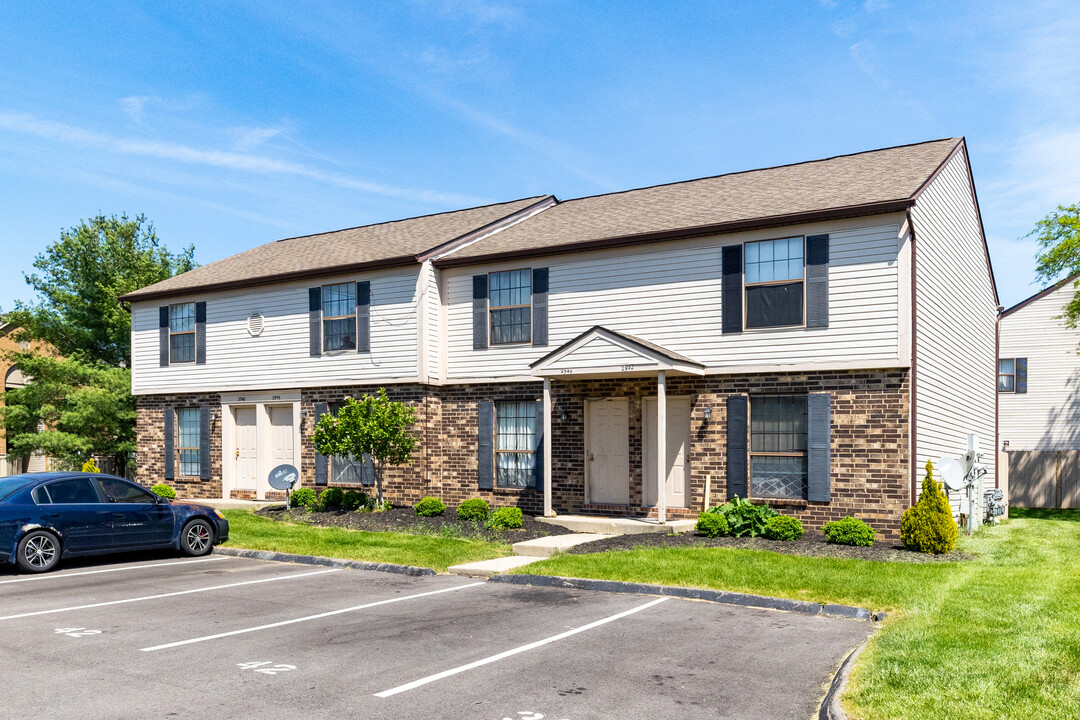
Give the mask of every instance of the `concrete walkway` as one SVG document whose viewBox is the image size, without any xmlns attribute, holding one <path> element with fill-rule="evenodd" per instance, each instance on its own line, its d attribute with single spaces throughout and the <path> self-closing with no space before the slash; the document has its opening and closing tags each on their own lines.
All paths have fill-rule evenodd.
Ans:
<svg viewBox="0 0 1080 720">
<path fill-rule="evenodd" d="M 608 535 L 657 533 L 669 534 L 690 532 L 694 529 L 696 521 L 687 519 L 683 520 L 671 520 L 662 525 L 653 519 L 632 517 L 613 518 L 607 517 L 576 515 L 562 515 L 554 517 L 537 517 L 536 520 L 570 529 L 576 533 L 590 533 Z"/>
</svg>

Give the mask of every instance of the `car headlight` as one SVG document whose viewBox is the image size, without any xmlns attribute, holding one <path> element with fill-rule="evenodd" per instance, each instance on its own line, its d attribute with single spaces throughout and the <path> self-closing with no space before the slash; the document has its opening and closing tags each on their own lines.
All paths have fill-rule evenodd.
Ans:
<svg viewBox="0 0 1080 720">
<path fill-rule="evenodd" d="M 220 510 L 216 509 L 214 511 L 218 518 L 223 519 L 225 519 L 225 517 Z"/>
</svg>

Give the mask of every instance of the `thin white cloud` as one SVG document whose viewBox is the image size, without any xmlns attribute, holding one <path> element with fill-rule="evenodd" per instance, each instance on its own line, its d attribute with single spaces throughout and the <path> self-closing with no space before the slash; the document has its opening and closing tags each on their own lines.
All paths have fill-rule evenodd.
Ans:
<svg viewBox="0 0 1080 720">
<path fill-rule="evenodd" d="M 372 182 L 337 173 L 330 173 L 302 164 L 243 152 L 201 149 L 170 141 L 157 141 L 118 137 L 52 121 L 42 120 L 25 113 L 0 112 L 0 129 L 24 133 L 56 142 L 91 148 L 111 153 L 151 158 L 266 175 L 285 175 L 305 178 L 355 191 L 436 205 L 474 205 L 488 201 L 472 196 L 424 189 L 406 188 Z"/>
<path fill-rule="evenodd" d="M 884 10 L 890 7 L 890 3 L 889 0 L 865 0 L 863 4 L 863 8 L 866 12 L 871 13 Z"/>
<path fill-rule="evenodd" d="M 879 68 L 877 60 L 877 51 L 873 42 L 867 39 L 854 43 L 849 49 L 853 60 L 857 68 L 863 72 L 880 90 L 890 95 L 894 102 L 916 112 L 927 120 L 932 116 L 923 104 L 910 98 L 905 91 L 895 89 L 892 82 Z"/>
<path fill-rule="evenodd" d="M 118 101 L 124 113 L 133 121 L 140 124 L 143 120 L 146 103 L 152 99 L 148 96 L 131 96 L 122 98 Z"/>
</svg>

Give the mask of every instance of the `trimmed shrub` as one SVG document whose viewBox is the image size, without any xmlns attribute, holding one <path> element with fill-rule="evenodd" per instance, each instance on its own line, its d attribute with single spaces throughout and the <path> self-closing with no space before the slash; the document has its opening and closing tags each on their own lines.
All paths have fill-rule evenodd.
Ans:
<svg viewBox="0 0 1080 720">
<path fill-rule="evenodd" d="M 488 503 L 481 498 L 475 498 L 463 502 L 457 509 L 457 515 L 460 520 L 467 521 L 483 521 L 487 519 L 490 514 L 490 509 Z"/>
<path fill-rule="evenodd" d="M 767 519 L 763 532 L 763 536 L 771 540 L 784 541 L 794 541 L 800 539 L 804 533 L 802 523 L 796 518 L 782 515 L 778 515 Z"/>
<path fill-rule="evenodd" d="M 442 515 L 446 509 L 445 503 L 440 499 L 433 497 L 425 497 L 416 504 L 414 508 L 415 515 L 423 517 L 433 517 Z"/>
<path fill-rule="evenodd" d="M 367 507 L 370 501 L 369 496 L 365 493 L 361 491 L 349 490 L 344 493 L 341 504 L 342 509 L 349 511 L 353 511 Z"/>
<path fill-rule="evenodd" d="M 706 513 L 699 516 L 695 529 L 698 534 L 713 538 L 728 534 L 730 532 L 728 523 L 726 517 L 721 513 Z"/>
<path fill-rule="evenodd" d="M 151 492 L 161 497 L 168 499 L 176 499 L 176 492 L 168 485 L 163 483 L 159 483 L 151 487 Z"/>
<path fill-rule="evenodd" d="M 299 507 L 305 507 L 309 509 L 317 506 L 318 502 L 315 492 L 312 488 L 302 487 L 291 493 L 290 498 L 290 506 L 294 508 Z"/>
<path fill-rule="evenodd" d="M 756 537 L 763 533 L 765 524 L 768 519 L 777 515 L 777 512 L 765 504 L 755 505 L 751 501 L 735 496 L 730 502 L 710 508 L 705 514 L 718 514 L 723 516 L 727 522 L 730 534 L 737 537 L 749 536 Z"/>
<path fill-rule="evenodd" d="M 319 495 L 319 504 L 321 508 L 325 510 L 330 509 L 342 507 L 344 496 L 344 491 L 340 488 L 332 487 L 325 490 Z"/>
<path fill-rule="evenodd" d="M 862 520 L 850 516 L 845 518 L 825 524 L 822 531 L 828 542 L 852 546 L 872 546 L 874 541 L 874 530 Z"/>
<path fill-rule="evenodd" d="M 934 478 L 932 472 L 932 463 L 928 462 L 926 466 L 926 474 L 917 503 L 902 514 L 901 539 L 905 549 L 932 554 L 943 554 L 954 550 L 958 535 L 958 529 L 946 496 L 940 485 Z"/>
<path fill-rule="evenodd" d="M 495 510 L 486 524 L 486 527 L 494 529 L 514 529 L 522 527 L 523 521 L 523 515 L 521 509 L 516 507 L 503 507 Z"/>
</svg>

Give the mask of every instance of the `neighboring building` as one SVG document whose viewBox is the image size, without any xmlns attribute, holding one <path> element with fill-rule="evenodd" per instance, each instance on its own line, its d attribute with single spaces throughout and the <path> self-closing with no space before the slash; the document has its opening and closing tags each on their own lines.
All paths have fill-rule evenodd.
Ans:
<svg viewBox="0 0 1080 720">
<path fill-rule="evenodd" d="M 1080 330 L 1067 327 L 1061 316 L 1074 295 L 1080 275 L 1073 275 L 1002 312 L 999 325 L 998 421 L 999 475 L 1003 485 L 1007 486 L 1010 506 L 1037 508 L 1080 508 L 1080 346 Z"/>
<path fill-rule="evenodd" d="M 7 357 L 8 353 L 28 350 L 32 348 L 39 349 L 46 347 L 43 343 L 25 341 L 17 342 L 11 336 L 17 328 L 0 320 L 0 376 L 3 380 L 2 392 L 20 388 L 26 384 L 26 379 Z M 51 463 L 49 458 L 40 453 L 34 453 L 29 458 L 21 457 L 9 457 L 4 427 L 0 424 L 0 477 L 25 472 L 43 472 L 49 470 Z M 0 397 L 0 407 L 4 404 L 2 395 Z"/>
<path fill-rule="evenodd" d="M 385 386 L 391 396 L 416 406 L 421 440 L 412 465 L 387 474 L 390 499 L 408 503 L 430 493 L 453 503 L 475 496 L 537 512 L 690 516 L 735 494 L 766 501 L 814 526 L 852 513 L 894 537 L 929 459 L 964 452 L 967 432 L 993 438 L 996 296 L 964 140 L 943 140 L 561 202 L 549 196 L 269 243 L 127 295 L 133 314 L 133 391 L 138 397 L 140 482 L 172 482 L 185 496 L 269 496 L 266 473 L 282 461 L 298 465 L 304 483 L 318 486 L 367 480 L 364 466 L 319 458 L 310 441 L 316 417 L 344 399 Z"/>
</svg>

